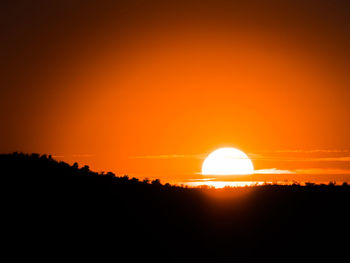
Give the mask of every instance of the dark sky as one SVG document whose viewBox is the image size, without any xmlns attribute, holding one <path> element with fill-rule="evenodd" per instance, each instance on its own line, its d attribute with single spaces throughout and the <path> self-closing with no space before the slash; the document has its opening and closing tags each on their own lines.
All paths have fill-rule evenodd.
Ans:
<svg viewBox="0 0 350 263">
<path fill-rule="evenodd" d="M 349 103 L 350 63 L 350 6 L 349 1 L 222 1 L 53 1 L 11 1 L 1 1 L 0 16 L 1 93 L 0 100 L 0 152 L 19 151 L 49 153 L 63 156 L 84 155 L 99 156 L 90 163 L 99 168 L 123 169 L 113 162 L 127 162 L 121 156 L 149 155 L 162 153 L 183 154 L 208 152 L 219 145 L 231 142 L 250 152 L 293 148 L 318 149 L 350 149 Z M 256 114 L 247 110 L 247 114 L 238 116 L 245 129 L 228 124 L 228 132 L 222 131 L 237 108 L 215 110 L 216 116 L 230 112 L 231 117 L 207 117 L 208 126 L 215 126 L 219 132 L 209 131 L 198 138 L 199 122 L 175 118 L 173 107 L 165 105 L 173 102 L 184 107 L 183 115 L 189 114 L 196 120 L 204 120 L 195 109 L 202 107 L 197 101 L 207 101 L 212 91 L 204 86 L 205 95 L 192 95 L 180 87 L 176 94 L 161 94 L 151 87 L 160 83 L 149 81 L 151 74 L 159 74 L 163 84 L 168 80 L 159 71 L 163 67 L 177 76 L 175 81 L 189 82 L 182 74 L 185 67 L 194 68 L 204 56 L 217 61 L 220 56 L 219 66 L 203 67 L 198 74 L 202 87 L 214 80 L 206 80 L 207 72 L 223 73 L 216 81 L 224 80 L 228 84 L 230 76 L 223 64 L 232 57 L 224 52 L 231 47 L 239 53 L 259 57 L 257 64 L 263 70 L 256 73 L 267 75 L 275 71 L 275 78 L 282 78 L 286 89 L 275 90 L 264 77 L 263 91 L 249 87 L 253 103 L 244 100 L 244 90 L 228 94 L 242 98 L 241 109 L 255 108 Z M 168 120 L 150 111 L 126 110 L 125 107 L 141 107 L 143 100 L 152 101 L 170 115 Z M 161 126 L 176 127 L 185 131 L 181 137 L 189 137 L 182 143 L 169 143 L 177 136 L 164 128 L 161 133 L 149 136 Z M 184 65 L 173 70 L 172 57 L 175 48 Z M 254 66 L 249 70 L 242 72 L 244 79 L 254 76 Z M 288 69 L 292 72 L 303 72 L 287 81 Z M 142 164 L 143 169 L 153 171 L 153 165 Z M 139 74 L 130 71 L 139 67 L 146 69 Z M 278 63 L 289 68 L 278 73 Z M 140 90 L 129 87 L 147 82 Z M 193 107 L 183 99 L 191 95 Z M 274 115 L 273 105 L 282 116 Z M 138 122 L 150 118 L 146 125 Z M 294 80 L 299 86 L 288 86 Z M 262 100 L 273 100 L 268 106 Z M 132 167 L 136 163 L 128 163 L 125 167 Z M 169 77 L 169 83 L 175 80 Z M 167 101 L 164 105 L 159 100 Z"/>
</svg>

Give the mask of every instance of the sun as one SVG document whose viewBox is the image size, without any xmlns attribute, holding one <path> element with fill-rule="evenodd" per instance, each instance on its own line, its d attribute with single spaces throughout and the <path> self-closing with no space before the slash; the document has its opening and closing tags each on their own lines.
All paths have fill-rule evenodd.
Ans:
<svg viewBox="0 0 350 263">
<path fill-rule="evenodd" d="M 204 161 L 202 167 L 202 175 L 248 175 L 254 173 L 254 168 L 252 162 L 247 155 L 243 152 L 237 149 L 233 148 L 221 148 L 212 152 L 208 156 Z"/>
</svg>

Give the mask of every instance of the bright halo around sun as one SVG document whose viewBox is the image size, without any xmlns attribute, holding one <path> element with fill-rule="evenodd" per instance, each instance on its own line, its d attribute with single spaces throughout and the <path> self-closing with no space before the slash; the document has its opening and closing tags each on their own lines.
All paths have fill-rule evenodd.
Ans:
<svg viewBox="0 0 350 263">
<path fill-rule="evenodd" d="M 254 173 L 254 168 L 252 162 L 247 155 L 243 152 L 237 149 L 233 148 L 220 148 L 210 153 L 203 163 L 202 168 L 202 175 L 248 175 Z"/>
</svg>

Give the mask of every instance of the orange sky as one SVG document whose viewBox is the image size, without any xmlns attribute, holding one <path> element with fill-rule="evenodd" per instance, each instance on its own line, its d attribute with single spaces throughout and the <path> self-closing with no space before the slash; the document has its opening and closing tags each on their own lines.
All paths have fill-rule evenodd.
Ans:
<svg viewBox="0 0 350 263">
<path fill-rule="evenodd" d="M 7 5 L 4 27 L 3 45 L 1 113 L 0 152 L 22 151 L 53 154 L 57 159 L 89 165 L 94 170 L 114 171 L 117 175 L 127 174 L 141 178 L 159 178 L 164 181 L 179 182 L 201 177 L 200 172 L 203 159 L 210 152 L 220 147 L 238 147 L 252 158 L 256 170 L 270 169 L 271 175 L 252 175 L 248 180 L 277 180 L 350 181 L 349 99 L 350 65 L 348 4 L 344 1 L 336 1 L 332 4 L 326 1 L 268 1 L 263 4 L 258 1 L 181 1 L 162 3 L 157 1 L 128 3 L 112 3 L 108 2 L 73 4 L 68 1 L 53 1 L 52 4 L 39 3 L 31 5 L 20 2 Z M 283 170 L 289 174 L 278 174 Z"/>
</svg>

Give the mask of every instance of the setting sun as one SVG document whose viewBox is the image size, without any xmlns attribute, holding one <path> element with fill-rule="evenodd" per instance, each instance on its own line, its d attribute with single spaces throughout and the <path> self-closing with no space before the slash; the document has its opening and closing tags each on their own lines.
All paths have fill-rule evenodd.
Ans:
<svg viewBox="0 0 350 263">
<path fill-rule="evenodd" d="M 246 175 L 254 173 L 254 168 L 252 162 L 247 155 L 243 152 L 237 149 L 233 148 L 220 148 L 211 153 L 204 161 L 202 167 L 202 174 L 205 175 Z"/>
</svg>

